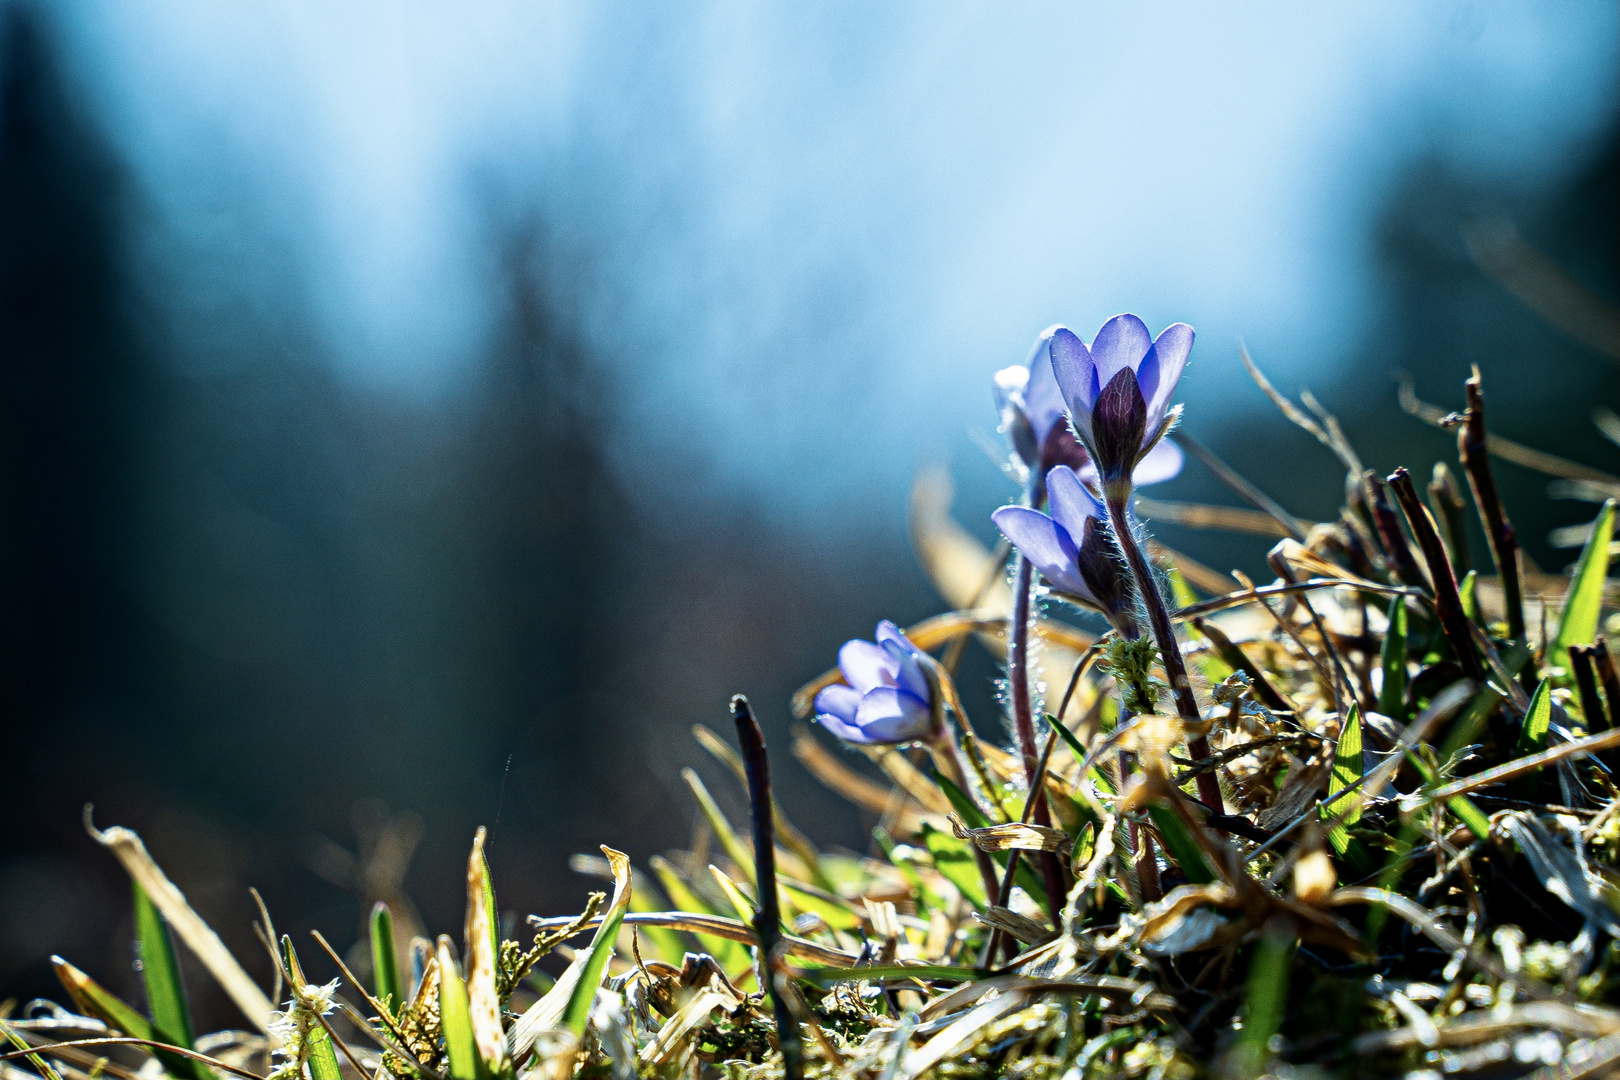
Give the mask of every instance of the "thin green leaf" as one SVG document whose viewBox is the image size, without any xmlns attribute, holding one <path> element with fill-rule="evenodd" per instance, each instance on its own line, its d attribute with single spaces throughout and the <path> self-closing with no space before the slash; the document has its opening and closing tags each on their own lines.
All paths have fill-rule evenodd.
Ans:
<svg viewBox="0 0 1620 1080">
<path fill-rule="evenodd" d="M 603 846 L 602 850 L 612 866 L 615 877 L 615 889 L 611 904 L 591 944 L 579 979 L 572 990 L 561 1021 L 578 1036 L 583 1037 L 608 961 L 614 950 L 617 937 L 629 904 L 631 892 L 630 859 L 622 853 Z"/>
<path fill-rule="evenodd" d="M 1345 828 L 1360 821 L 1362 801 L 1360 792 L 1353 792 L 1341 798 L 1334 798 L 1342 791 L 1360 782 L 1363 776 L 1363 769 L 1361 719 L 1359 706 L 1352 703 L 1342 725 L 1336 748 L 1329 784 L 1329 798 L 1320 811 L 1324 820 L 1342 819 L 1339 828 Z"/>
<path fill-rule="evenodd" d="M 966 793 L 947 777 L 935 775 L 936 783 L 968 828 L 984 828 L 998 824 L 989 820 L 983 812 Z"/>
<path fill-rule="evenodd" d="M 753 884 L 753 855 L 741 841 L 696 772 L 690 768 L 682 769 L 681 775 L 698 805 L 701 813 L 727 856 Z"/>
<path fill-rule="evenodd" d="M 1603 506 L 1584 547 L 1565 597 L 1562 617 L 1549 659 L 1551 663 L 1569 670 L 1568 646 L 1591 644 L 1595 636 L 1602 607 L 1604 586 L 1609 564 L 1609 548 L 1613 537 L 1616 501 L 1610 498 Z"/>
<path fill-rule="evenodd" d="M 994 825 L 961 789 L 946 777 L 936 775 L 934 779 L 966 826 L 971 829 L 986 828 Z M 1026 859 L 1020 859 L 1015 876 L 1016 883 L 1037 903 L 1044 906 L 1046 901 L 1046 892 L 1043 884 Z M 1005 869 L 1005 860 L 992 857 L 999 869 Z"/>
<path fill-rule="evenodd" d="M 391 911 L 386 903 L 379 901 L 373 907 L 370 922 L 370 936 L 372 955 L 375 997 L 387 1007 L 397 1012 L 405 1000 L 400 977 Z"/>
<path fill-rule="evenodd" d="M 332 1039 L 325 1027 L 318 1023 L 309 1032 L 309 1054 L 307 1062 L 311 1080 L 342 1080 Z"/>
<path fill-rule="evenodd" d="M 1232 1076 L 1246 1080 L 1264 1075 L 1272 1054 L 1270 1043 L 1287 1011 L 1290 966 L 1296 944 L 1294 929 L 1283 919 L 1273 919 L 1264 926 L 1252 954 L 1247 984 L 1243 1026 L 1230 1063 Z"/>
<path fill-rule="evenodd" d="M 437 946 L 437 962 L 439 989 L 440 1020 L 448 1061 L 448 1074 L 452 1080 L 482 1080 L 485 1075 L 478 1051 L 469 1008 L 467 989 L 455 967 L 450 937 L 441 934 Z"/>
<path fill-rule="evenodd" d="M 1447 800 L 1446 805 L 1461 822 L 1478 838 L 1482 840 L 1488 839 L 1490 825 L 1488 816 L 1475 804 L 1465 796 L 1458 795 Z M 1426 785 L 1432 786 L 1438 784 L 1438 774 L 1417 754 L 1409 749 L 1404 753 L 1407 760 L 1419 774 Z"/>
<path fill-rule="evenodd" d="M 975 858 L 963 842 L 925 823 L 922 834 L 923 845 L 933 857 L 935 868 L 962 893 L 963 897 L 976 906 L 983 908 L 988 902 Z"/>
<path fill-rule="evenodd" d="M 1189 883 L 1196 885 L 1213 883 L 1217 879 L 1198 844 L 1188 832 L 1185 824 L 1173 808 L 1159 803 L 1154 803 L 1147 807 L 1167 852 L 1180 868 Z"/>
<path fill-rule="evenodd" d="M 736 917 L 745 923 L 751 923 L 757 914 L 755 906 L 733 880 L 711 863 L 708 868 L 716 883 L 731 905 Z"/>
<path fill-rule="evenodd" d="M 1496 690 L 1488 685 L 1481 688 L 1462 715 L 1458 717 L 1440 745 L 1438 752 L 1439 759 L 1444 761 L 1463 748 L 1473 744 L 1490 715 L 1501 703 L 1504 697 Z"/>
<path fill-rule="evenodd" d="M 133 886 L 136 937 L 141 961 L 141 969 L 156 1040 L 189 1050 L 194 1048 L 194 1029 L 168 924 L 141 885 L 136 882 Z M 202 1080 L 213 1076 L 212 1071 L 193 1059 L 179 1058 L 170 1070 L 177 1076 Z"/>
<path fill-rule="evenodd" d="M 26 1058 L 46 1080 L 62 1080 L 60 1073 L 54 1068 L 38 1053 L 27 1053 Z M 29 1050 L 32 1046 L 24 1039 L 8 1024 L 0 1018 L 0 1032 L 3 1032 L 8 1041 L 19 1050 Z"/>
<path fill-rule="evenodd" d="M 131 1006 L 107 990 L 85 973 L 58 957 L 53 956 L 51 960 L 57 976 L 79 1012 L 99 1019 L 110 1028 L 133 1038 L 157 1042 L 168 1041 L 159 1036 L 148 1019 Z M 189 1078 L 197 1076 L 196 1070 L 201 1070 L 204 1077 L 212 1077 L 214 1072 L 202 1063 L 171 1052 L 153 1048 L 149 1051 L 162 1063 L 171 1076 Z"/>
<path fill-rule="evenodd" d="M 1378 699 L 1378 711 L 1399 723 L 1407 721 L 1405 700 L 1407 685 L 1407 611 L 1404 597 L 1396 596 L 1390 601 L 1388 625 L 1381 652 L 1382 684 Z"/>
<path fill-rule="evenodd" d="M 719 915 L 723 914 L 693 891 L 679 876 L 675 867 L 661 856 L 653 856 L 647 862 L 675 909 L 700 914 Z M 741 944 L 724 939 L 717 939 L 708 945 L 708 949 L 727 972 L 737 972 L 750 966 L 751 962 L 748 952 Z M 687 950 L 683 949 L 672 958 L 677 963 Z"/>
<path fill-rule="evenodd" d="M 1551 679 L 1544 679 L 1531 697 L 1520 731 L 1514 757 L 1520 758 L 1545 751 L 1551 718 Z M 1513 789 L 1523 797 L 1532 792 L 1542 778 L 1538 773 L 1514 781 Z"/>
<path fill-rule="evenodd" d="M 641 926 L 635 929 L 643 941 L 642 948 L 654 957 L 679 966 L 688 948 L 680 932 L 661 927 Z M 663 902 L 663 898 L 652 892 L 651 882 L 642 881 L 641 887 L 633 890 L 630 911 L 635 912 L 656 912 L 675 910 L 670 904 Z"/>
<path fill-rule="evenodd" d="M 1477 625 L 1484 627 L 1485 622 L 1478 596 L 1478 571 L 1470 570 L 1465 576 L 1459 587 L 1460 600 L 1465 616 Z"/>
</svg>

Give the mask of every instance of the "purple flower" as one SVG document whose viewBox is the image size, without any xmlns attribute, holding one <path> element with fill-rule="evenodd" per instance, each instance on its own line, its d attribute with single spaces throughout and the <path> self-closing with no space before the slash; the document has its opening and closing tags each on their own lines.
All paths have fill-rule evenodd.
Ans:
<svg viewBox="0 0 1620 1080">
<path fill-rule="evenodd" d="M 885 620 L 876 626 L 876 642 L 857 639 L 846 642 L 839 651 L 839 669 L 846 683 L 822 688 L 815 700 L 816 720 L 840 738 L 852 743 L 867 744 L 911 742 L 928 738 L 934 729 L 933 690 L 927 671 L 931 659 L 908 640 L 893 622 Z"/>
<path fill-rule="evenodd" d="M 1054 333 L 1067 328 L 1054 324 L 1037 337 L 1026 366 L 1014 365 L 997 372 L 993 382 L 1003 429 L 1014 449 L 1013 466 L 1022 482 L 1032 474 L 1041 478 L 1057 465 L 1066 465 L 1075 470 L 1083 481 L 1094 486 L 1100 482 L 1099 471 L 1065 419 L 1065 401 L 1052 367 L 1051 344 Z M 1184 462 L 1181 450 L 1172 443 L 1162 440 L 1149 449 L 1133 470 L 1133 484 L 1142 485 L 1162 482 L 1178 475 Z"/>
<path fill-rule="evenodd" d="M 1046 479 L 1051 515 L 1023 506 L 1006 506 L 992 513 L 996 525 L 1014 546 L 1037 568 L 1050 588 L 1065 598 L 1101 611 L 1124 635 L 1134 638 L 1138 632 L 1134 612 L 1134 594 L 1118 548 L 1108 528 L 1106 509 L 1068 466 L 1057 466 L 1050 471 Z"/>
<path fill-rule="evenodd" d="M 1060 327 L 1052 333 L 1050 348 L 1052 370 L 1069 412 L 1074 431 L 1095 463 L 1105 490 L 1127 482 L 1137 466 L 1163 437 L 1180 413 L 1168 403 L 1184 368 L 1195 336 L 1192 328 L 1179 322 L 1165 329 L 1155 341 L 1137 315 L 1120 314 L 1103 325 L 1089 348 L 1070 330 Z"/>
</svg>

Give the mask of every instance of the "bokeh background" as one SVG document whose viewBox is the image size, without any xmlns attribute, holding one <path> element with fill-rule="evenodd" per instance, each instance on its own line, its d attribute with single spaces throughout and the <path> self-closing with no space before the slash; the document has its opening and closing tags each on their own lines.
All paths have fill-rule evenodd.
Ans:
<svg viewBox="0 0 1620 1080">
<path fill-rule="evenodd" d="M 1283 390 L 1314 389 L 1374 468 L 1428 470 L 1453 440 L 1398 411 L 1391 370 L 1408 369 L 1425 399 L 1456 408 L 1469 364 L 1480 365 L 1498 433 L 1609 470 L 1620 453 L 1589 421 L 1594 405 L 1620 406 L 1616 340 L 1620 10 L 1614 2 L 1142 5 L 405 3 L 5 3 L 0 6 L 0 695 L 0 999 L 52 993 L 47 954 L 59 951 L 136 1000 L 126 881 L 81 828 L 81 808 L 137 829 L 194 903 L 256 972 L 248 885 L 260 888 L 283 930 L 353 941 L 365 900 L 403 890 L 435 932 L 460 926 L 463 863 L 474 827 L 487 824 L 504 909 L 573 912 L 592 883 L 568 871 L 567 856 L 609 842 L 639 859 L 688 839 L 694 818 L 677 772 L 696 766 L 733 810 L 743 801 L 689 735 L 695 721 L 724 729 L 728 694 L 750 694 L 778 751 L 778 783 L 798 822 L 823 842 L 862 847 L 869 822 L 820 789 L 786 754 L 788 693 L 884 616 L 906 624 L 942 608 L 907 542 L 906 492 L 922 466 L 952 471 L 960 520 L 988 542 L 988 512 L 1012 495 L 994 460 L 989 378 L 1054 320 L 1090 330 L 1120 309 L 1197 327 L 1186 427 L 1301 516 L 1332 516 L 1343 476 L 1330 454 L 1279 417 L 1241 372 L 1240 339 Z M 1547 532 L 1591 519 L 1590 505 L 1548 497 L 1545 477 L 1502 463 L 1499 473 L 1534 561 L 1556 572 L 1573 558 Z M 1162 528 L 1163 538 L 1209 565 L 1262 573 L 1265 539 Z M 1195 463 L 1157 497 L 1234 504 Z M 240 1022 L 195 972 L 204 1028 Z M 981 717 L 993 708 L 992 668 L 981 660 L 973 693 Z M 1539 312 L 1522 298 L 1550 273 L 1561 291 Z"/>
</svg>

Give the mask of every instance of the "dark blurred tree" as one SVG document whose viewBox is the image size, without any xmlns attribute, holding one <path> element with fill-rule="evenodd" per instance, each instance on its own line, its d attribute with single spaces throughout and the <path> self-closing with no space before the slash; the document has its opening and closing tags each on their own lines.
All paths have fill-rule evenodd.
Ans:
<svg viewBox="0 0 1620 1080">
<path fill-rule="evenodd" d="M 36 16 L 29 7 L 14 5 L 0 13 L 0 374 L 0 597 L 7 615 L 0 630 L 0 663 L 12 741 L 39 746 L 108 736 L 128 708 L 142 665 L 127 647 L 142 622 L 119 581 L 130 511 L 129 470 L 147 393 L 120 260 L 124 184 L 109 155 L 68 98 Z"/>
</svg>

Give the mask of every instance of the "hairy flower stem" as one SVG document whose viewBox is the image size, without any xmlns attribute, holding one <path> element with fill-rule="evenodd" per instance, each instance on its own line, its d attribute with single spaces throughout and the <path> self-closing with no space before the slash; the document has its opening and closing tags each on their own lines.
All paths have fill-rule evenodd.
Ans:
<svg viewBox="0 0 1620 1080">
<path fill-rule="evenodd" d="M 1008 652 L 1008 664 L 1012 710 L 1024 765 L 1028 799 L 1033 801 L 1032 823 L 1050 827 L 1051 819 L 1045 798 L 1044 783 L 1038 783 L 1039 763 L 1030 690 L 1028 654 L 1030 645 L 1031 613 L 1034 567 L 1020 552 L 1015 559 L 1014 606 Z M 1061 927 L 1061 906 L 1066 894 L 1060 865 L 1055 852 L 1043 852 L 1040 860 L 1047 897 L 1047 906 L 1055 927 Z"/>
<path fill-rule="evenodd" d="M 1197 724 L 1200 718 L 1196 701 L 1165 601 L 1146 559 L 1134 535 L 1127 502 L 1129 491 L 1120 496 L 1107 491 L 1107 507 L 1115 538 L 1131 571 L 1161 654 L 1161 660 L 1169 679 L 1178 714 L 1188 724 Z M 1218 782 L 1212 770 L 1196 777 L 1199 799 L 1218 814 L 1226 813 Z M 1211 755 L 1207 739 L 1201 736 L 1188 741 L 1189 753 L 1195 760 Z"/>
<path fill-rule="evenodd" d="M 731 712 L 736 726 L 748 783 L 752 816 L 758 910 L 753 928 L 759 943 L 761 976 L 773 1005 L 777 1029 L 777 1042 L 782 1055 L 785 1080 L 802 1080 L 804 1072 L 802 1043 L 798 1024 L 777 985 L 776 956 L 780 939 L 780 914 L 775 869 L 775 836 L 768 760 L 763 733 L 745 697 L 739 694 L 731 699 Z"/>
</svg>

